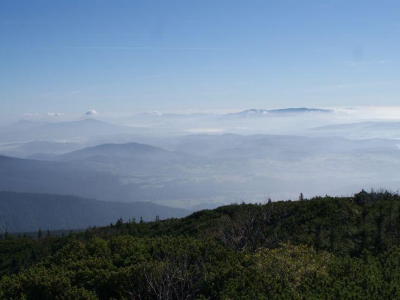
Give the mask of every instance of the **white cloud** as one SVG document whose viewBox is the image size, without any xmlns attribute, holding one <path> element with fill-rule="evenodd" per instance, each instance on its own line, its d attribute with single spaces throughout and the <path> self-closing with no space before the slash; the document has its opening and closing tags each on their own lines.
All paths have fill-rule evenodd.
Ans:
<svg viewBox="0 0 400 300">
<path fill-rule="evenodd" d="M 37 113 L 26 113 L 21 116 L 23 117 L 36 117 L 40 115 Z"/>
<path fill-rule="evenodd" d="M 87 115 L 95 115 L 99 113 L 95 110 L 90 110 L 85 113 Z"/>
<path fill-rule="evenodd" d="M 353 114 L 358 114 L 364 118 L 384 119 L 389 120 L 399 120 L 400 112 L 400 107 L 398 106 L 369 106 L 365 107 L 357 107 L 353 109 Z"/>
<path fill-rule="evenodd" d="M 65 114 L 63 113 L 58 113 L 50 112 L 52 113 L 47 113 L 47 116 L 51 117 L 55 117 L 62 116 Z"/>
</svg>

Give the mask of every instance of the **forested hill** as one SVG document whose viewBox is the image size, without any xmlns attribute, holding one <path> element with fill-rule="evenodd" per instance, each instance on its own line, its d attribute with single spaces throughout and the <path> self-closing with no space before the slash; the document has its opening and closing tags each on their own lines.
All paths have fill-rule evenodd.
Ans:
<svg viewBox="0 0 400 300">
<path fill-rule="evenodd" d="M 195 213 L 185 218 L 148 222 L 133 222 L 120 219 L 110 226 L 99 228 L 91 228 L 83 232 L 62 237 L 54 237 L 39 234 L 39 238 L 14 237 L 3 233 L 0 247 L 0 298 L 61 299 L 279 299 L 400 299 L 400 195 L 384 192 L 368 192 L 363 191 L 351 197 L 342 198 L 320 197 L 308 200 L 231 205 Z"/>
<path fill-rule="evenodd" d="M 100 201 L 72 196 L 47 194 L 33 193 L 0 192 L 0 232 L 4 233 L 5 231 L 12 232 L 36 231 L 40 228 L 43 230 L 55 230 L 84 229 L 90 226 L 104 226 L 109 224 L 119 218 L 129 219 L 133 219 L 149 221 L 155 220 L 157 216 L 161 219 L 176 217 L 183 217 L 191 213 L 188 210 L 163 206 L 147 202 L 133 202 L 129 203 Z"/>
</svg>

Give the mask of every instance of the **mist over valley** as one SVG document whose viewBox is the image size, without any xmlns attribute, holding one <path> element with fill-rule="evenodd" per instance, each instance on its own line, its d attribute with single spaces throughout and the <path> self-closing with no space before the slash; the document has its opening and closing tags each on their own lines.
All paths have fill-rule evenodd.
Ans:
<svg viewBox="0 0 400 300">
<path fill-rule="evenodd" d="M 400 159 L 398 122 L 388 119 L 363 117 L 361 108 L 352 112 L 330 109 L 289 108 L 270 110 L 253 109 L 235 113 L 219 114 L 204 113 L 187 114 L 155 113 L 108 119 L 100 115 L 75 121 L 50 122 L 22 120 L 0 128 L 1 145 L 0 150 L 1 190 L 8 191 L 72 195 L 107 201 L 131 202 L 148 201 L 169 206 L 189 209 L 210 208 L 225 204 L 239 202 L 264 202 L 268 200 L 295 199 L 302 193 L 308 197 L 328 194 L 333 195 L 350 195 L 362 189 L 385 189 L 396 190 L 400 180 Z"/>
</svg>

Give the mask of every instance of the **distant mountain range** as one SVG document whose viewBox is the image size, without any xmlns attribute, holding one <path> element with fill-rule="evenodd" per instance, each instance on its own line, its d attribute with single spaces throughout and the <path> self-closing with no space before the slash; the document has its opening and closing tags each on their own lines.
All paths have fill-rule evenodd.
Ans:
<svg viewBox="0 0 400 300">
<path fill-rule="evenodd" d="M 398 174 L 397 163 L 400 158 L 397 141 L 388 139 L 348 140 L 338 137 L 311 137 L 280 135 L 255 135 L 245 136 L 233 134 L 213 135 L 186 135 L 168 141 L 170 150 L 139 143 L 105 144 L 74 151 L 66 154 L 47 157 L 52 161 L 43 161 L 0 156 L 0 190 L 7 191 L 43 193 L 70 195 L 107 201 L 122 201 L 126 202 L 141 201 L 177 201 L 183 207 L 191 207 L 212 199 L 232 199 L 235 195 L 269 193 L 276 193 L 291 190 L 304 190 L 307 185 L 314 189 L 313 178 L 317 176 L 319 180 L 335 175 L 335 180 L 345 180 L 349 174 L 355 171 L 377 177 Z"/>
<path fill-rule="evenodd" d="M 330 121 L 324 122 L 332 111 L 314 108 L 288 108 L 273 110 L 247 110 L 235 115 L 210 115 L 210 122 L 188 117 L 175 120 L 173 115 L 159 122 L 148 122 L 146 126 L 136 128 L 116 125 L 92 119 L 71 122 L 41 123 L 25 121 L 0 129 L 0 155 L 5 154 L 10 156 L 0 156 L 0 191 L 69 195 L 106 201 L 119 201 L 123 202 L 148 201 L 183 207 L 189 207 L 234 201 L 243 197 L 250 199 L 262 199 L 264 194 L 275 195 L 286 198 L 287 193 L 298 195 L 298 192 L 317 194 L 321 191 L 340 190 L 341 186 L 354 184 L 359 188 L 375 186 L 370 183 L 396 181 L 400 180 L 399 166 L 400 156 L 398 140 L 390 137 L 398 135 L 399 122 L 369 122 L 314 128 L 313 124 L 335 124 Z M 187 128 L 214 129 L 237 128 L 240 133 L 260 127 L 263 134 L 187 134 Z M 264 134 L 264 132 L 277 133 L 276 128 L 295 127 L 300 119 L 306 129 L 293 133 Z M 363 140 L 350 140 L 342 137 L 350 135 L 366 137 Z M 5 135 L 17 141 L 11 142 L 2 140 Z M 269 115 L 282 117 L 262 117 Z M 261 116 L 253 118 L 249 115 Z M 336 114 L 331 117 L 336 120 Z"/>
<path fill-rule="evenodd" d="M 255 115 L 278 114 L 290 114 L 313 113 L 331 113 L 335 111 L 330 109 L 308 108 L 302 107 L 300 108 L 292 108 L 272 109 L 268 110 L 264 109 L 250 109 L 246 110 L 236 113 L 229 113 L 221 116 L 227 116 L 238 115 L 236 116 L 245 115 Z M 189 118 L 193 117 L 197 118 L 211 116 L 219 116 L 214 114 L 208 113 L 179 114 L 177 113 L 168 113 L 164 114 L 160 113 L 141 113 L 143 114 L 138 114 L 131 117 L 132 118 L 155 118 L 153 117 L 162 118 Z"/>
<path fill-rule="evenodd" d="M 272 114 L 275 115 L 279 114 L 280 115 L 295 114 L 316 113 L 333 113 L 334 111 L 329 109 L 307 108 L 302 107 L 304 108 L 296 108 L 274 109 L 270 110 L 258 109 L 252 109 L 246 110 L 241 112 L 228 114 L 228 116 L 245 117 L 255 117 L 264 116 Z"/>
<path fill-rule="evenodd" d="M 13 146 L 3 151 L 4 145 L 15 143 L 24 143 L 34 141 L 85 143 L 85 146 L 89 145 L 102 144 L 95 141 L 101 140 L 105 143 L 118 139 L 122 140 L 129 135 L 152 137 L 156 136 L 161 137 L 185 134 L 200 127 L 210 128 L 219 127 L 225 128 L 222 132 L 229 131 L 229 126 L 234 128 L 238 125 L 230 123 L 232 119 L 239 118 L 248 118 L 253 117 L 257 121 L 258 117 L 271 116 L 300 116 L 304 114 L 319 114 L 332 113 L 333 110 L 314 108 L 306 108 L 290 108 L 266 110 L 264 109 L 251 109 L 236 113 L 224 114 L 201 113 L 183 114 L 172 113 L 162 114 L 139 114 L 126 118 L 117 119 L 116 121 L 127 126 L 118 125 L 91 118 L 65 122 L 46 122 L 22 120 L 18 122 L 4 127 L 0 127 L 0 153 L 7 155 L 15 155 L 21 157 L 28 157 L 32 154 L 36 155 L 49 154 L 55 153 L 50 151 L 38 152 L 34 152 L 34 146 L 31 151 L 26 147 L 29 151 L 13 152 Z"/>
<path fill-rule="evenodd" d="M 47 194 L 29 193 L 0 192 L 0 233 L 8 232 L 17 232 L 36 231 L 40 228 L 43 230 L 80 229 L 84 229 L 90 226 L 102 226 L 114 223 L 120 218 L 126 221 L 135 219 L 138 223 L 141 217 L 144 221 L 154 221 L 157 215 L 160 219 L 183 217 L 191 213 L 191 211 L 182 209 L 168 207 L 146 202 L 120 203 L 121 202 L 105 202 L 71 196 Z"/>
</svg>

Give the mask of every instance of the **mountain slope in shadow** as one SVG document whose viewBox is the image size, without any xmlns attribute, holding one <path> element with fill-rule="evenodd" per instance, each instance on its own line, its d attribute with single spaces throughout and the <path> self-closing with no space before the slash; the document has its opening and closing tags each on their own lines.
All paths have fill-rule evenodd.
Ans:
<svg viewBox="0 0 400 300">
<path fill-rule="evenodd" d="M 189 210 L 167 207 L 147 202 L 134 202 L 130 203 L 112 202 L 107 202 L 65 195 L 61 195 L 30 193 L 0 192 L 0 232 L 18 232 L 35 231 L 40 228 L 43 230 L 80 229 L 84 229 L 90 226 L 102 226 L 114 223 L 120 218 L 126 221 L 135 219 L 138 223 L 141 218 L 145 221 L 154 221 L 157 216 L 161 219 L 183 217 L 191 213 Z"/>
</svg>

